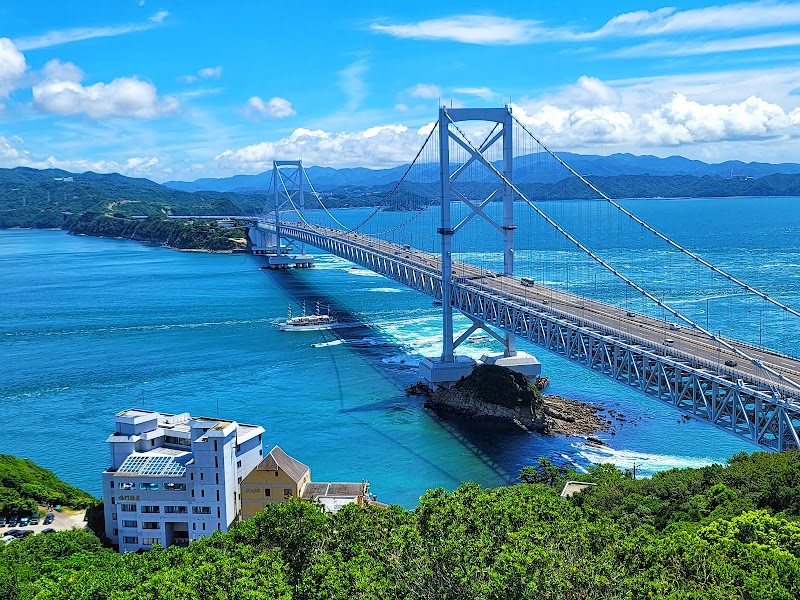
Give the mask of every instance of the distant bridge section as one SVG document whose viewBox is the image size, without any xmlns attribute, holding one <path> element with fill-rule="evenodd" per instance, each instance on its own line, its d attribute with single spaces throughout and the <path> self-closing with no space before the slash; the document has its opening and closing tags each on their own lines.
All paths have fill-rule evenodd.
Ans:
<svg viewBox="0 0 800 600">
<path fill-rule="evenodd" d="M 666 322 L 564 292 L 454 261 L 449 298 L 442 298 L 442 275 L 440 257 L 359 234 L 304 223 L 280 222 L 280 235 L 334 254 L 444 302 L 466 315 L 475 325 L 456 340 L 457 345 L 484 323 L 561 355 L 570 360 L 668 404 L 689 415 L 708 422 L 739 437 L 773 450 L 800 447 L 800 390 L 765 376 L 756 366 L 690 328 L 667 328 Z M 732 346 L 741 347 L 768 367 L 790 379 L 800 380 L 800 360 L 726 339 Z M 265 235 L 275 235 L 275 220 L 261 219 L 254 228 Z"/>
</svg>

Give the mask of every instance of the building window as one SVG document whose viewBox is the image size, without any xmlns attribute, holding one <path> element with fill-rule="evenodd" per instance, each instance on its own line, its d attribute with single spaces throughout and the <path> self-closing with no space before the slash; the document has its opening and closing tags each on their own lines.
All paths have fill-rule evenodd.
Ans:
<svg viewBox="0 0 800 600">
<path fill-rule="evenodd" d="M 112 480 L 114 479 L 110 480 L 110 488 L 113 489 L 114 489 L 114 480 Z"/>
<path fill-rule="evenodd" d="M 220 500 L 220 491 L 218 490 L 216 490 L 216 501 L 219 502 Z"/>
<path fill-rule="evenodd" d="M 193 488 L 191 491 L 191 497 L 194 498 L 195 496 L 195 491 Z"/>
<path fill-rule="evenodd" d="M 115 499 L 113 496 L 111 499 L 111 503 L 112 505 L 116 503 L 115 500 Z"/>
<path fill-rule="evenodd" d="M 240 446 L 241 445 L 237 444 L 235 450 L 236 453 L 238 454 L 240 451 Z"/>
<path fill-rule="evenodd" d="M 205 498 L 205 489 L 201 489 L 201 497 Z"/>
<path fill-rule="evenodd" d="M 112 516 L 111 514 L 112 520 L 117 520 L 117 514 L 116 512 L 112 512 Z"/>
<path fill-rule="evenodd" d="M 242 477 L 240 475 L 237 479 L 237 481 L 240 485 L 242 481 Z"/>
<path fill-rule="evenodd" d="M 196 531 L 196 523 L 192 523 L 192 527 L 193 531 Z"/>
<path fill-rule="evenodd" d="M 221 511 L 220 507 L 217 507 L 217 517 L 220 518 L 221 518 Z"/>
<path fill-rule="evenodd" d="M 155 440 L 151 440 L 151 447 L 154 447 L 155 443 Z"/>
<path fill-rule="evenodd" d="M 216 473 L 215 476 L 216 484 L 219 485 L 219 473 Z"/>
<path fill-rule="evenodd" d="M 187 506 L 164 506 L 164 512 L 171 514 L 178 513 L 183 514 L 187 513 Z"/>
<path fill-rule="evenodd" d="M 201 472 L 200 475 L 200 479 L 201 481 L 204 480 L 204 472 Z"/>
<path fill-rule="evenodd" d="M 163 483 L 163 489 L 169 491 L 186 491 L 186 483 Z"/>
<path fill-rule="evenodd" d="M 132 528 L 136 528 L 137 526 L 137 521 L 133 520 L 123 520 L 122 522 L 122 526 L 125 527 Z"/>
<path fill-rule="evenodd" d="M 192 473 L 194 472 L 190 473 L 190 480 L 192 480 L 193 482 L 194 478 L 194 473 Z"/>
<path fill-rule="evenodd" d="M 240 460 L 238 461 L 237 462 L 237 468 L 241 468 L 242 466 L 242 461 Z"/>
<path fill-rule="evenodd" d="M 284 488 L 284 497 L 291 497 L 292 495 L 292 490 L 288 488 Z"/>
<path fill-rule="evenodd" d="M 136 512 L 136 505 L 134 504 L 121 504 L 119 505 L 121 513 L 122 512 Z"/>
<path fill-rule="evenodd" d="M 206 524 L 204 521 L 202 524 L 202 530 L 205 531 L 206 529 Z"/>
<path fill-rule="evenodd" d="M 148 513 L 152 514 L 156 513 L 160 513 L 160 507 L 158 506 L 142 506 L 141 508 L 141 512 L 144 513 Z"/>
<path fill-rule="evenodd" d="M 265 488 L 265 495 L 266 497 L 270 497 L 271 495 L 271 490 L 269 488 Z"/>
<path fill-rule="evenodd" d="M 258 437 L 258 442 L 260 443 L 262 440 L 262 434 L 259 434 Z"/>
<path fill-rule="evenodd" d="M 115 528 L 113 530 L 113 535 L 118 535 L 118 530 L 119 529 Z"/>
<path fill-rule="evenodd" d="M 219 467 L 218 460 L 218 456 L 216 456 L 214 457 L 215 463 L 215 468 L 217 468 Z"/>
<path fill-rule="evenodd" d="M 214 443 L 214 450 L 215 452 L 218 451 L 218 442 L 215 438 Z"/>
<path fill-rule="evenodd" d="M 123 539 L 123 543 L 128 544 L 137 544 L 138 542 L 138 537 L 132 536 L 124 536 Z"/>
<path fill-rule="evenodd" d="M 135 489 L 135 482 L 120 482 L 119 487 L 120 490 L 131 490 Z"/>
<path fill-rule="evenodd" d="M 161 529 L 160 528 L 160 523 L 158 522 L 143 522 L 142 525 L 142 529 L 149 530 Z"/>
<path fill-rule="evenodd" d="M 210 514 L 210 507 L 204 506 L 196 506 L 192 507 L 192 514 Z"/>
<path fill-rule="evenodd" d="M 144 537 L 142 541 L 142 544 L 152 546 L 152 545 L 160 543 L 160 539 L 158 538 L 152 538 Z"/>
<path fill-rule="evenodd" d="M 157 491 L 159 488 L 159 483 L 145 482 L 144 483 L 140 483 L 140 490 L 147 491 Z"/>
<path fill-rule="evenodd" d="M 259 455 L 262 456 L 263 454 L 263 449 L 259 449 Z"/>
</svg>

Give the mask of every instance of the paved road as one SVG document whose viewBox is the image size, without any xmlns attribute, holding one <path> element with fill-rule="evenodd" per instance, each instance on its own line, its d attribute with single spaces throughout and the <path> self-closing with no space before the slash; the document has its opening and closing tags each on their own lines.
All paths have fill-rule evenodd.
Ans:
<svg viewBox="0 0 800 600">
<path fill-rule="evenodd" d="M 612 330 L 623 338 L 638 340 L 678 359 L 701 361 L 707 370 L 732 377 L 763 382 L 764 388 L 777 387 L 796 397 L 800 392 L 800 383 L 796 387 L 788 382 L 781 382 L 766 370 L 753 364 L 704 334 L 687 326 L 676 325 L 648 316 L 634 313 L 606 304 L 540 285 L 523 285 L 521 280 L 484 270 L 465 263 L 453 262 L 453 275 L 457 282 L 511 298 L 519 303 L 543 310 L 562 314 L 568 319 Z M 363 234 L 343 232 L 318 226 L 311 226 L 314 231 L 398 259 L 441 276 L 440 256 L 376 239 Z M 800 361 L 765 349 L 757 348 L 725 337 L 727 343 L 757 360 L 792 381 L 800 382 Z M 736 363 L 734 367 L 724 365 L 727 360 Z"/>
</svg>

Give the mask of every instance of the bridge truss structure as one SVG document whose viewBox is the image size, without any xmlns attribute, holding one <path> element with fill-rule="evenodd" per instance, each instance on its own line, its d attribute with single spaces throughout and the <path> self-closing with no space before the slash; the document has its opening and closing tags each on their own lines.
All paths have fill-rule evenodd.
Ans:
<svg viewBox="0 0 800 600">
<path fill-rule="evenodd" d="M 800 317 L 794 309 L 745 283 L 684 248 L 618 204 L 540 143 L 507 109 L 440 109 L 438 121 L 403 178 L 407 182 L 416 164 L 425 164 L 423 150 L 436 145 L 438 177 L 420 176 L 408 194 L 429 202 L 400 225 L 370 233 L 367 224 L 379 211 L 354 226 L 346 226 L 320 203 L 328 224 L 321 224 L 295 203 L 298 221 L 282 221 L 279 214 L 258 220 L 256 231 L 309 245 L 351 261 L 443 302 L 443 351 L 434 361 L 456 379 L 473 365 L 453 351 L 480 327 L 502 343 L 505 357 L 516 354 L 515 338 L 523 339 L 746 440 L 774 451 L 800 447 L 800 360 L 784 353 L 722 335 L 638 282 L 630 275 L 573 233 L 552 215 L 557 209 L 532 200 L 524 185 L 515 181 L 514 133 L 533 139 L 546 159 L 559 164 L 595 194 L 602 205 L 662 242 L 694 268 L 705 269 L 744 295 L 749 294 L 786 318 Z M 515 275 L 516 239 L 519 206 L 524 206 L 550 231 L 581 256 L 600 273 L 624 289 L 611 300 L 593 298 Z M 453 240 L 474 221 L 484 222 L 500 234 L 502 263 L 495 271 L 454 258 Z M 439 246 L 424 250 L 386 239 L 407 223 L 438 211 L 435 233 Z M 478 165 L 489 174 L 476 185 L 478 196 L 457 188 L 458 180 Z M 487 122 L 488 133 L 477 143 L 470 141 L 465 122 Z M 458 336 L 454 331 L 453 311 L 466 315 L 472 325 Z M 653 308 L 632 313 L 627 295 L 631 291 Z M 658 317 L 658 311 L 681 324 L 672 324 L 665 338 L 667 319 Z M 402 181 L 388 195 L 400 195 Z M 461 155 L 453 161 L 453 148 L 461 148 Z M 435 197 L 429 190 L 438 182 Z"/>
</svg>

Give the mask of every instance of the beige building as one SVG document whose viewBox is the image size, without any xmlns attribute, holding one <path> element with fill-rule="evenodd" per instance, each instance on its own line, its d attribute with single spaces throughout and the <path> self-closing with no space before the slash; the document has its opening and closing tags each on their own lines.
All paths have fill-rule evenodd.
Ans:
<svg viewBox="0 0 800 600">
<path fill-rule="evenodd" d="M 363 505 L 370 503 L 369 484 L 366 480 L 360 483 L 312 482 L 310 468 L 285 453 L 279 446 L 275 446 L 270 452 L 240 483 L 241 497 L 241 519 L 250 518 L 263 511 L 267 504 L 285 502 L 294 497 L 300 497 L 304 499 L 321 503 L 327 512 L 335 512 L 344 505 L 353 503 Z"/>
</svg>

